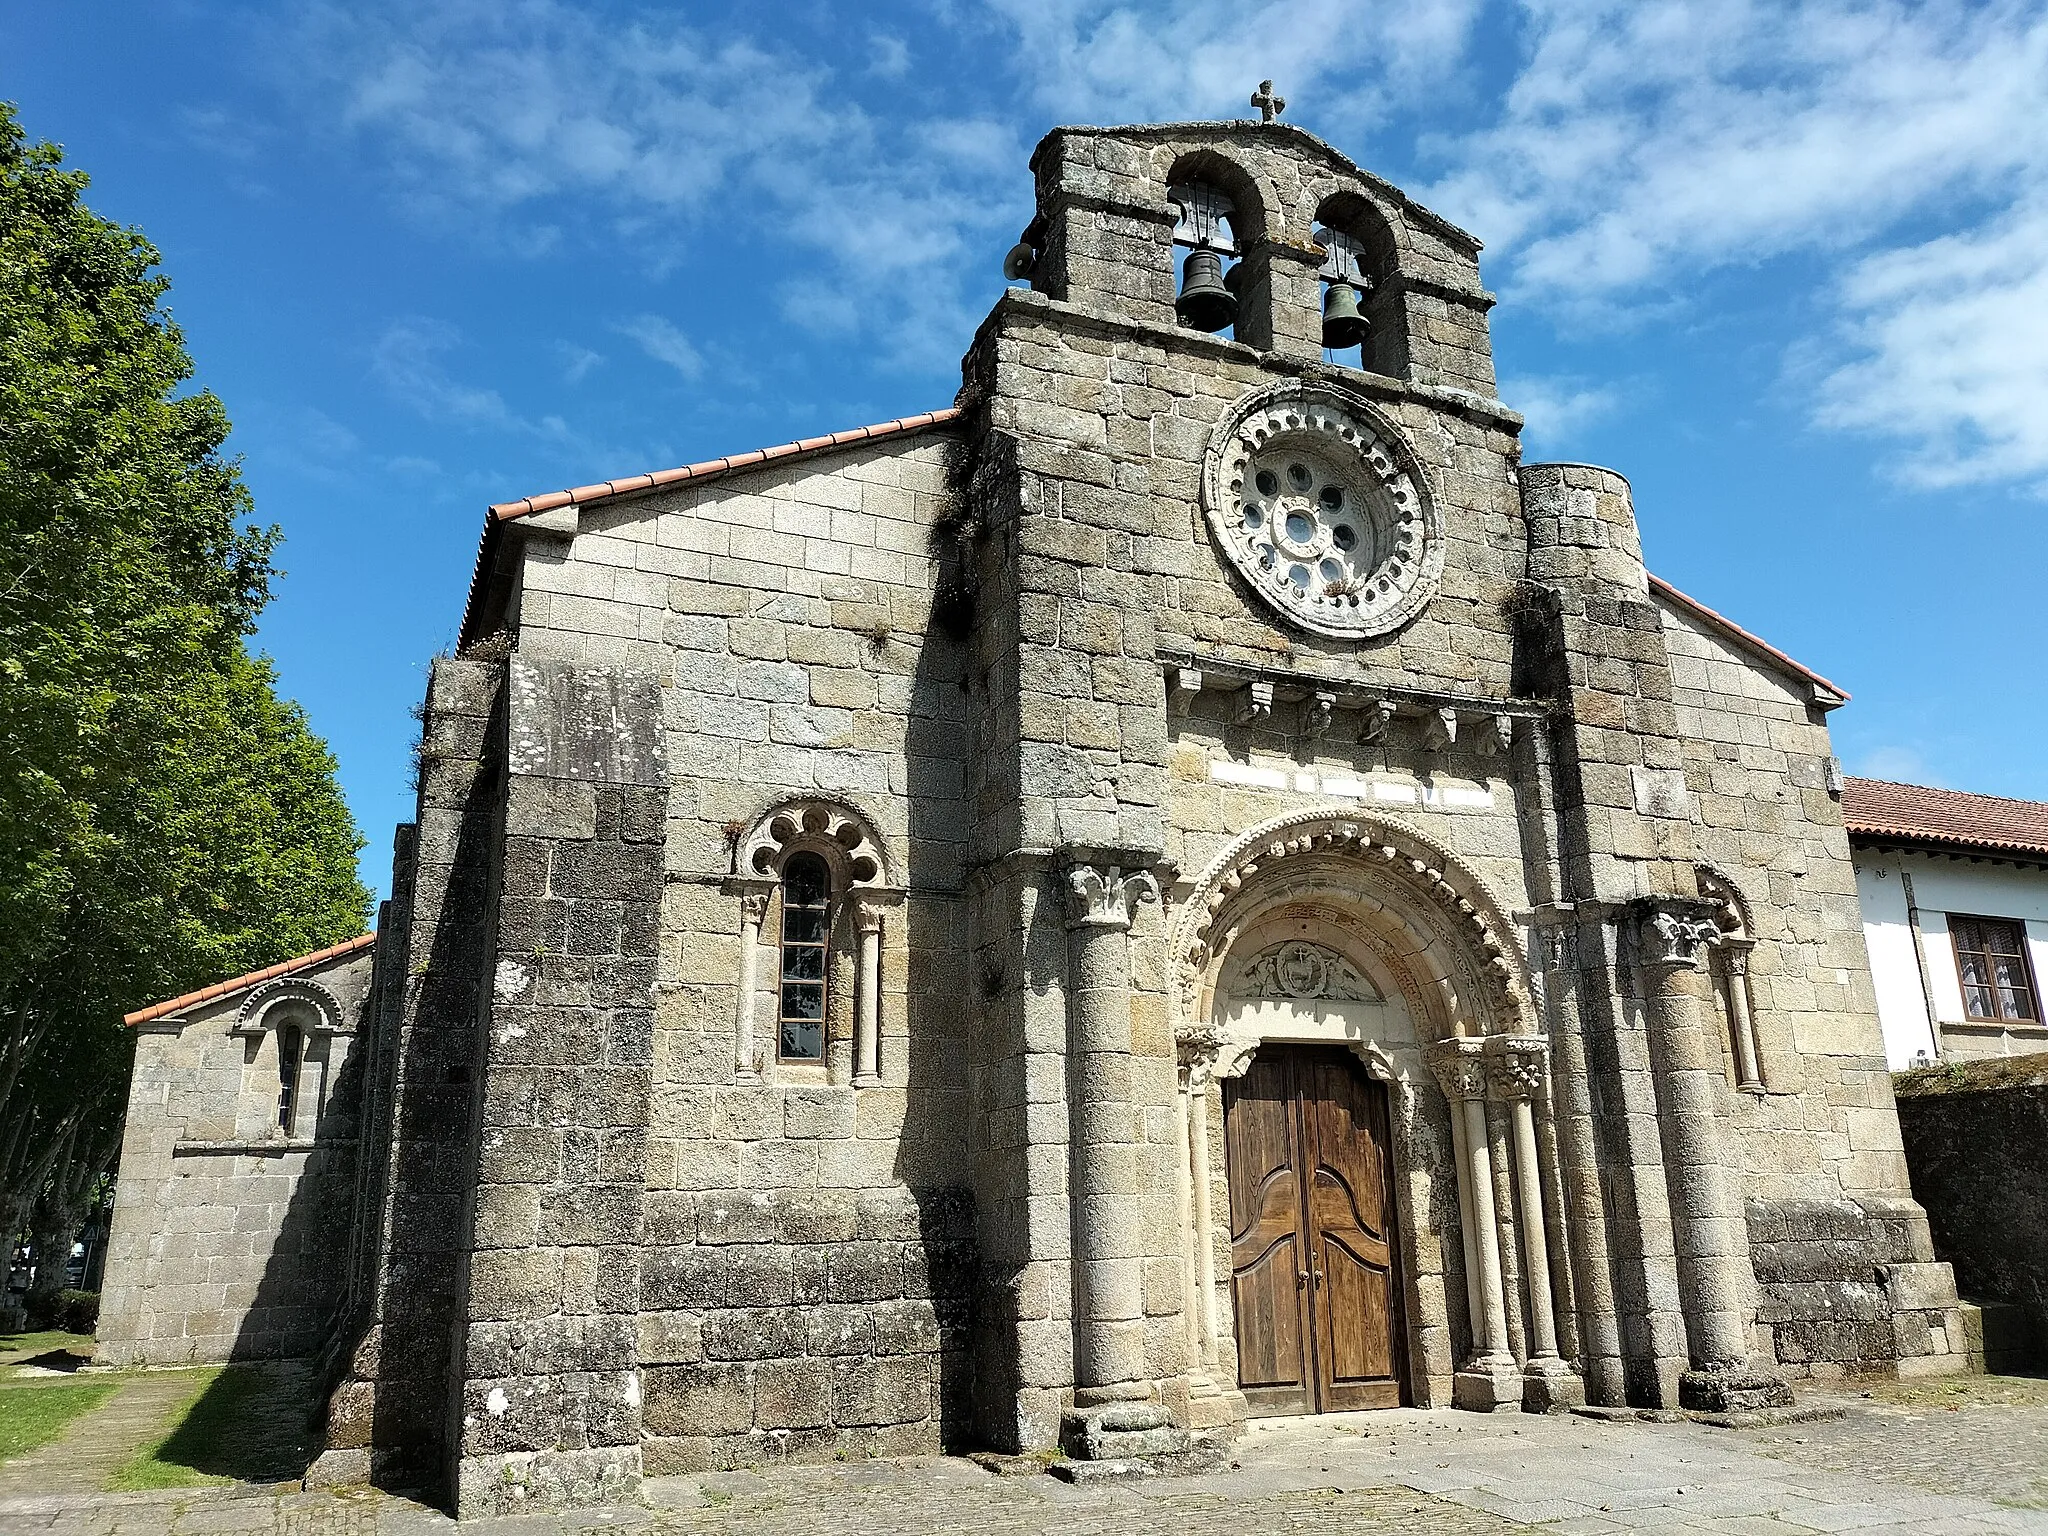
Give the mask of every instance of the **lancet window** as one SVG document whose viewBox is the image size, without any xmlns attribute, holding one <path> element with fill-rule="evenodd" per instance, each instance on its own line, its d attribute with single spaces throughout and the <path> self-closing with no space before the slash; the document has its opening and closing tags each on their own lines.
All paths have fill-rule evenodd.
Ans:
<svg viewBox="0 0 2048 1536">
<path fill-rule="evenodd" d="M 815 1061 L 823 1058 L 828 978 L 831 875 L 822 857 L 804 851 L 789 858 L 784 867 L 781 888 L 780 1005 L 778 1054 L 782 1060 Z"/>
<path fill-rule="evenodd" d="M 299 1081 L 304 1052 L 304 1033 L 295 1025 L 287 1025 L 277 1031 L 278 1068 L 280 1082 L 277 1113 L 278 1128 L 287 1136 L 292 1135 L 295 1128 Z"/>
</svg>

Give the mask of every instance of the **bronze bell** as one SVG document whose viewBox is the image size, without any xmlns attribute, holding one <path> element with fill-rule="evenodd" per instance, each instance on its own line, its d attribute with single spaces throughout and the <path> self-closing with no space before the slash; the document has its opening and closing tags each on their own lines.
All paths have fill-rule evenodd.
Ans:
<svg viewBox="0 0 2048 1536">
<path fill-rule="evenodd" d="M 1358 308 L 1359 292 L 1355 285 L 1339 278 L 1326 286 L 1323 313 L 1322 341 L 1325 348 L 1336 350 L 1362 345 L 1369 333 L 1369 323 Z"/>
<path fill-rule="evenodd" d="M 1218 332 L 1234 324 L 1238 308 L 1237 296 L 1224 279 L 1220 254 L 1206 247 L 1198 247 L 1188 255 L 1183 269 L 1181 290 L 1176 303 L 1176 314 L 1185 325 L 1206 332 Z"/>
</svg>

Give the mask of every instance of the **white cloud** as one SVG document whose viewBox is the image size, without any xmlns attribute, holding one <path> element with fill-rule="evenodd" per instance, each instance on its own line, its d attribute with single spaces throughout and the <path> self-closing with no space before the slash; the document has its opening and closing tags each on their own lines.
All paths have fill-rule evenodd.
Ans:
<svg viewBox="0 0 2048 1536">
<path fill-rule="evenodd" d="M 563 418 L 553 415 L 529 419 L 511 409 L 498 391 L 464 383 L 453 376 L 444 365 L 443 356 L 460 344 L 460 333 L 446 323 L 428 319 L 407 319 L 390 323 L 371 347 L 371 371 L 395 398 L 430 422 L 515 432 L 564 443 L 574 438 Z"/>
<path fill-rule="evenodd" d="M 1823 425 L 1900 439 L 1910 445 L 1896 463 L 1906 481 L 1930 489 L 2004 480 L 2025 482 L 2048 495 L 2048 197 L 2036 196 L 1991 226 L 1868 257 L 1851 269 L 1840 291 L 1859 356 L 1830 372 L 1820 385 L 1818 416 Z"/>
<path fill-rule="evenodd" d="M 678 234 L 708 217 L 796 250 L 814 284 L 864 292 L 864 318 L 894 356 L 923 365 L 956 357 L 980 306 L 1001 284 L 994 264 L 1029 212 L 1023 147 L 995 121 L 870 114 L 835 80 L 833 64 L 774 43 L 693 28 L 658 11 L 623 26 L 556 0 L 502 6 L 464 0 L 397 14 L 364 8 L 326 11 L 305 52 L 329 61 L 342 125 L 388 160 L 410 200 L 427 216 L 472 229 L 481 221 L 517 245 L 588 229 L 622 239 L 629 248 L 678 249 Z M 989 174 L 998 157 L 1008 177 Z"/>
<path fill-rule="evenodd" d="M 2043 297 L 2048 281 L 2048 17 L 2038 6 L 1719 0 L 1713 3 L 1529 0 L 1530 55 L 1492 126 L 1446 146 L 1456 168 L 1424 196 L 1489 240 L 1494 276 L 1511 299 L 1547 305 L 1566 318 L 1619 322 L 1683 310 L 1703 273 L 1795 254 L 1819 258 L 1812 330 L 1782 337 L 1785 350 L 1819 386 L 1813 409 L 1820 425 L 1891 437 L 1902 476 L 1926 486 L 2022 479 L 2048 486 L 2048 370 Z"/>
<path fill-rule="evenodd" d="M 572 343 L 562 342 L 557 344 L 557 351 L 562 360 L 564 381 L 571 384 L 578 384 L 606 360 L 604 355 L 590 348 Z"/>
<path fill-rule="evenodd" d="M 644 314 L 615 324 L 613 329 L 634 342 L 648 357 L 671 368 L 687 380 L 694 380 L 701 376 L 705 365 L 702 355 L 683 333 L 663 316 Z"/>
<path fill-rule="evenodd" d="M 1613 413 L 1621 405 L 1622 393 L 1615 387 L 1566 376 L 1522 376 L 1501 379 L 1498 388 L 1499 398 L 1526 418 L 1524 441 L 1531 455 L 1553 455 L 1578 432 Z"/>
<path fill-rule="evenodd" d="M 878 33 L 870 36 L 868 73 L 880 78 L 894 80 L 906 76 L 910 65 L 910 57 L 907 45 L 901 37 Z"/>
<path fill-rule="evenodd" d="M 1177 4 L 1138 4 L 1115 0 L 988 0 L 988 8 L 1008 23 L 1016 38 L 1016 66 L 1033 98 L 1065 121 L 1166 121 L 1250 115 L 1249 92 L 1260 78 L 1273 78 L 1278 94 L 1301 101 L 1319 96 L 1324 117 L 1356 123 L 1376 116 L 1384 100 L 1440 79 L 1458 67 L 1481 7 L 1477 0 L 1398 5 L 1381 0 L 1239 0 L 1183 0 Z"/>
</svg>

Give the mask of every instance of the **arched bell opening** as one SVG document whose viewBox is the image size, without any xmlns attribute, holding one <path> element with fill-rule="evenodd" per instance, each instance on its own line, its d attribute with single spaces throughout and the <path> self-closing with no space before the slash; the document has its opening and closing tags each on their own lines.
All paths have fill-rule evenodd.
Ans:
<svg viewBox="0 0 2048 1536">
<path fill-rule="evenodd" d="M 1399 295 L 1397 243 L 1385 216 L 1366 197 L 1348 191 L 1325 199 L 1317 211 L 1313 239 L 1326 253 L 1318 274 L 1322 287 L 1324 360 L 1398 378 L 1407 376 L 1408 356 L 1406 317 Z"/>
<path fill-rule="evenodd" d="M 1259 261 L 1251 259 L 1256 248 L 1261 248 L 1267 224 L 1263 197 L 1252 178 L 1230 158 L 1208 150 L 1182 157 L 1168 175 L 1168 200 L 1175 217 L 1172 239 L 1176 269 L 1176 315 L 1183 326 L 1268 347 L 1271 333 L 1266 285 L 1257 281 Z"/>
</svg>

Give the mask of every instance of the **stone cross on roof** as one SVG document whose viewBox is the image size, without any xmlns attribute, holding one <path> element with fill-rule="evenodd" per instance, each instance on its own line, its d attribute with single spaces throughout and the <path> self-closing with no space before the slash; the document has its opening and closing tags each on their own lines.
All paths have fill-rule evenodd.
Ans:
<svg viewBox="0 0 2048 1536">
<path fill-rule="evenodd" d="M 1273 93 L 1273 80 L 1262 80 L 1250 99 L 1250 104 L 1259 109 L 1262 115 L 1262 121 L 1270 123 L 1284 110 L 1286 104 L 1285 99 Z"/>
</svg>

